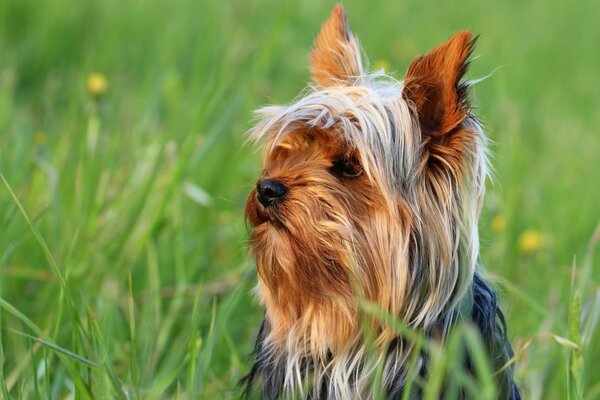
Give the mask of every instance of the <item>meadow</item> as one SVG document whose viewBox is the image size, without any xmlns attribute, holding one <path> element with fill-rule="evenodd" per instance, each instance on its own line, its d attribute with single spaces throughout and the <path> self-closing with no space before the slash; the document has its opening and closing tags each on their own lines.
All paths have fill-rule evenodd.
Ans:
<svg viewBox="0 0 600 400">
<path fill-rule="evenodd" d="M 5 0 L 0 3 L 0 347 L 0 399 L 223 399 L 240 397 L 236 383 L 250 367 L 248 358 L 263 312 L 251 293 L 257 276 L 246 250 L 247 232 L 243 215 L 245 199 L 260 170 L 257 150 L 243 142 L 245 133 L 252 125 L 252 110 L 264 104 L 290 102 L 308 83 L 308 54 L 313 38 L 333 6 L 333 1 L 145 1 Z M 411 60 L 464 27 L 480 34 L 469 78 L 489 77 L 474 87 L 475 105 L 493 143 L 494 180 L 490 182 L 480 225 L 483 261 L 500 294 L 516 353 L 517 376 L 528 399 L 600 399 L 600 266 L 598 244 L 600 237 L 600 51 L 600 7 L 596 1 L 450 1 L 436 3 L 412 0 L 371 2 L 344 1 L 351 25 L 373 65 L 401 79 Z"/>
</svg>

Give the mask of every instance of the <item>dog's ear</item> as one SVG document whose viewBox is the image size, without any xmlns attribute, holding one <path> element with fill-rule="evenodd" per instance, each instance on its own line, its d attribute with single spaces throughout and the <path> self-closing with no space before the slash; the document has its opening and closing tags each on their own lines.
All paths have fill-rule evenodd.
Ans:
<svg viewBox="0 0 600 400">
<path fill-rule="evenodd" d="M 342 6 L 338 4 L 334 8 L 329 18 L 324 24 L 315 40 L 311 54 L 311 70 L 313 82 L 317 86 L 323 87 L 341 85 L 352 85 L 363 73 L 360 50 L 358 42 L 349 29 L 345 12 Z"/>
<path fill-rule="evenodd" d="M 417 112 L 423 137 L 436 137 L 447 134 L 459 125 L 469 115 L 468 85 L 461 80 L 468 66 L 470 56 L 476 39 L 470 31 L 460 31 L 447 41 L 424 55 L 420 56 L 413 61 L 408 70 L 405 81 L 403 93 L 404 98 L 413 103 Z"/>
</svg>

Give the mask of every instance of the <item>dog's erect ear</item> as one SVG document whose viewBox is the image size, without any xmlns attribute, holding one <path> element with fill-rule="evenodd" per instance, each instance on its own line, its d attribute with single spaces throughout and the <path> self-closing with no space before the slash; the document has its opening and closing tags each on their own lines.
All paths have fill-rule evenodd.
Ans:
<svg viewBox="0 0 600 400">
<path fill-rule="evenodd" d="M 403 94 L 405 98 L 415 104 L 423 135 L 436 137 L 450 132 L 455 128 L 469 115 L 468 87 L 461 79 L 466 71 L 475 40 L 471 32 L 467 31 L 460 31 L 447 41 L 429 52 L 415 59 L 410 66 L 406 76 Z"/>
<path fill-rule="evenodd" d="M 341 85 L 352 85 L 363 73 L 359 46 L 357 41 L 351 33 L 348 26 L 345 12 L 342 6 L 338 3 L 333 10 L 329 18 L 324 24 L 313 45 L 311 56 L 311 71 L 314 84 L 323 87 Z"/>
</svg>

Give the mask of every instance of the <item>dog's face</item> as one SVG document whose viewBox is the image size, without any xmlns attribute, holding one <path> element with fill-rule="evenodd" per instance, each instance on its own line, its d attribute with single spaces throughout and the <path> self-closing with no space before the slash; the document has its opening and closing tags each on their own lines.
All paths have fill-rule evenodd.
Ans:
<svg viewBox="0 0 600 400">
<path fill-rule="evenodd" d="M 287 297 L 287 301 L 304 303 L 304 299 L 317 299 L 351 295 L 349 272 L 355 248 L 361 241 L 356 237 L 361 227 L 368 223 L 371 214 L 377 209 L 385 208 L 385 200 L 366 175 L 358 151 L 345 142 L 341 132 L 334 129 L 324 129 L 300 127 L 274 144 L 265 161 L 263 173 L 248 200 L 247 215 L 254 228 L 252 234 L 253 251 L 260 259 L 258 264 L 261 278 L 268 287 L 284 289 L 280 296 Z"/>
<path fill-rule="evenodd" d="M 247 216 L 253 227 L 251 238 L 252 250 L 256 258 L 261 284 L 260 295 L 271 313 L 277 314 L 274 335 L 282 340 L 293 326 L 306 324 L 300 330 L 320 328 L 314 324 L 323 323 L 322 329 L 326 329 L 326 325 L 335 322 L 339 328 L 332 332 L 341 336 L 329 343 L 342 342 L 354 331 L 354 306 L 349 301 L 361 288 L 355 281 L 365 276 L 357 270 L 367 267 L 369 271 L 376 271 L 373 264 L 377 262 L 367 244 L 373 239 L 368 237 L 376 227 L 371 227 L 378 212 L 383 219 L 388 214 L 386 201 L 379 189 L 366 174 L 358 150 L 344 140 L 343 133 L 333 128 L 327 129 L 299 127 L 273 144 L 265 160 L 263 173 L 247 202 Z"/>
<path fill-rule="evenodd" d="M 266 308 L 270 343 L 315 355 L 344 349 L 359 337 L 356 297 L 367 298 L 411 325 L 430 330 L 453 308 L 471 281 L 477 252 L 477 220 L 486 170 L 482 132 L 478 124 L 470 115 L 465 85 L 460 82 L 473 44 L 471 34 L 463 31 L 411 64 L 404 82 L 396 82 L 380 73 L 366 74 L 363 70 L 358 43 L 349 31 L 343 11 L 338 5 L 317 38 L 311 55 L 313 83 L 311 92 L 294 104 L 265 108 L 260 111 L 261 120 L 251 135 L 264 146 L 263 171 L 247 200 L 246 215 L 251 225 L 251 249 L 259 271 L 259 296 Z M 382 328 L 378 331 L 382 343 L 393 336 Z"/>
</svg>

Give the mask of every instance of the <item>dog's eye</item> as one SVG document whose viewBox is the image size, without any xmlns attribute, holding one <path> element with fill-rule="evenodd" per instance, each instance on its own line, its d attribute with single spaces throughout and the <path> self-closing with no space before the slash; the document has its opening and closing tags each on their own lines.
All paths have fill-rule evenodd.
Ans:
<svg viewBox="0 0 600 400">
<path fill-rule="evenodd" d="M 339 158 L 341 159 L 334 160 L 332 165 L 329 170 L 334 174 L 340 177 L 351 179 L 356 178 L 362 175 L 363 171 L 360 165 L 357 160 L 353 159 L 345 158 Z"/>
</svg>

